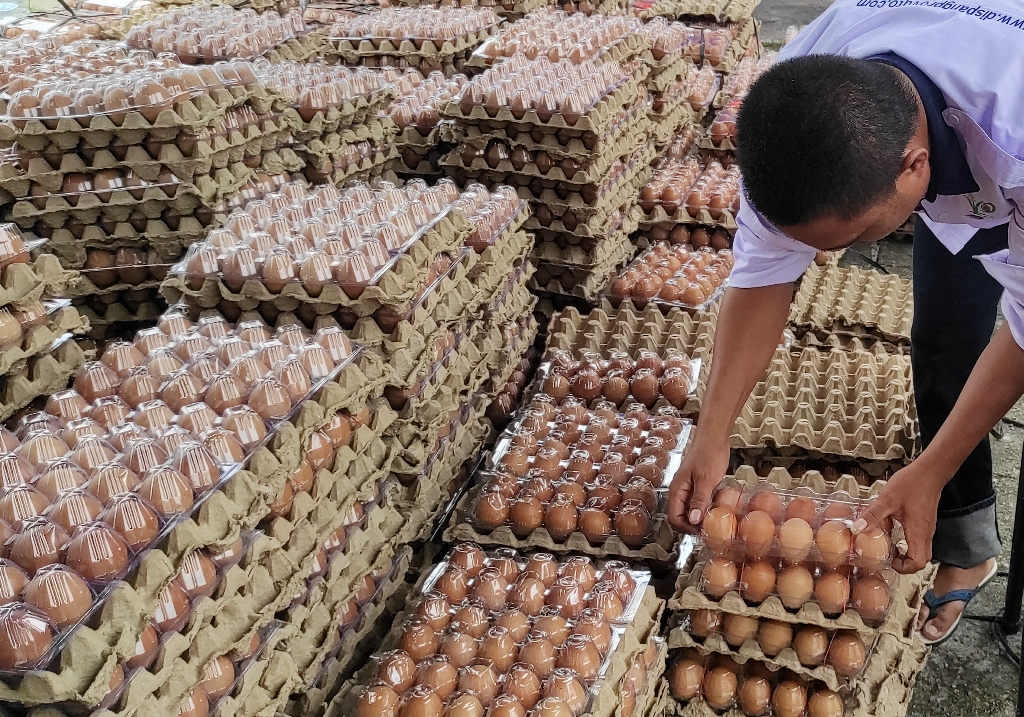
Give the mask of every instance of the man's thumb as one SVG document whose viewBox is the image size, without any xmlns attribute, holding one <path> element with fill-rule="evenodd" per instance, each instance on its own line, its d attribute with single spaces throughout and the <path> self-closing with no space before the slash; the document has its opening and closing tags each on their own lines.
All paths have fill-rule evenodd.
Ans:
<svg viewBox="0 0 1024 717">
<path fill-rule="evenodd" d="M 710 492 L 706 486 L 706 482 L 695 479 L 692 492 L 689 503 L 689 510 L 687 518 L 691 525 L 698 525 L 702 521 L 704 513 L 708 505 L 710 497 Z"/>
<path fill-rule="evenodd" d="M 867 507 L 853 524 L 851 528 L 852 532 L 856 535 L 874 528 L 885 529 L 888 519 L 893 514 L 893 509 L 889 501 L 880 496 L 872 500 Z"/>
</svg>

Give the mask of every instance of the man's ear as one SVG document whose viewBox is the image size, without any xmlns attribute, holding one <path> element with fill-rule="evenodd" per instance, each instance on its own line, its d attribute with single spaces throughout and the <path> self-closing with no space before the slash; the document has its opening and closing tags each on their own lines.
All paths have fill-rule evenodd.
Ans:
<svg viewBox="0 0 1024 717">
<path fill-rule="evenodd" d="M 911 146 L 906 151 L 903 158 L 901 169 L 901 174 L 910 174 L 916 178 L 920 178 L 927 175 L 929 168 L 929 151 L 927 147 L 919 146 Z"/>
</svg>

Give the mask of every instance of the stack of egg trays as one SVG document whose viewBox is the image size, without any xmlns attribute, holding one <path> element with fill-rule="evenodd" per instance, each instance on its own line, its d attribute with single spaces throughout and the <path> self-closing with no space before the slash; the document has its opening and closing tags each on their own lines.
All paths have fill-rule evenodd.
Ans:
<svg viewBox="0 0 1024 717">
<path fill-rule="evenodd" d="M 636 309 L 631 302 L 625 302 L 616 309 L 607 303 L 587 314 L 581 314 L 575 307 L 567 307 L 554 316 L 550 324 L 545 352 L 566 351 L 575 359 L 580 359 L 589 354 L 596 354 L 607 360 L 614 352 L 624 352 L 636 361 L 644 351 L 650 351 L 662 358 L 671 351 L 679 351 L 700 362 L 695 390 L 682 410 L 685 416 L 699 412 L 701 397 L 710 372 L 711 354 L 717 314 L 713 312 L 702 312 L 695 316 L 678 309 L 670 309 L 666 314 L 650 305 L 642 310 Z M 655 409 L 661 408 L 656 402 Z"/>
<path fill-rule="evenodd" d="M 520 413 L 498 438 L 494 448 L 474 478 L 474 485 L 460 500 L 444 535 L 445 541 L 470 540 L 488 545 L 505 545 L 523 549 L 542 549 L 557 553 L 572 552 L 603 556 L 619 556 L 631 560 L 651 560 L 662 564 L 675 560 L 680 538 L 669 525 L 665 513 L 667 501 L 667 486 L 675 472 L 667 467 L 662 473 L 662 487 L 655 490 L 657 505 L 651 515 L 647 536 L 635 541 L 636 547 L 630 547 L 614 530 L 599 544 L 593 545 L 578 528 L 561 541 L 555 540 L 543 525 L 521 538 L 514 533 L 508 522 L 489 531 L 478 527 L 475 513 L 478 500 L 482 498 L 487 482 L 495 476 L 503 458 L 511 446 L 532 404 L 524 404 Z M 683 419 L 680 435 L 675 446 L 669 449 L 668 465 L 677 467 L 687 444 L 692 423 Z M 559 462 L 563 470 L 567 460 Z M 587 417 L 596 415 L 588 410 Z"/>
<path fill-rule="evenodd" d="M 878 467 L 904 465 L 920 450 L 916 410 L 913 400 L 909 357 L 895 354 L 802 347 L 798 350 L 776 352 L 765 378 L 757 386 L 743 409 L 730 438 L 730 445 L 748 460 L 767 454 L 784 457 L 855 459 L 868 462 Z M 868 470 L 874 476 L 881 470 Z"/>
<path fill-rule="evenodd" d="M 795 611 L 787 610 L 777 596 L 770 596 L 759 605 L 748 604 L 736 591 L 727 592 L 720 600 L 712 599 L 701 591 L 701 570 L 706 552 L 691 538 L 686 541 L 686 550 L 681 550 L 677 565 L 680 570 L 674 594 L 667 606 L 676 613 L 670 620 L 669 646 L 676 655 L 680 649 L 695 650 L 703 655 L 726 654 L 741 664 L 751 660 L 766 663 L 771 670 L 786 669 L 840 691 L 851 715 L 873 715 L 881 692 L 886 691 L 902 705 L 909 701 L 914 681 L 923 664 L 927 651 L 916 629 L 916 619 L 925 594 L 934 578 L 935 569 L 932 565 L 913 575 L 891 575 L 891 601 L 885 617 L 879 622 L 866 621 L 852 608 L 833 618 L 826 617 L 815 602 L 808 602 Z M 709 610 L 800 625 L 815 625 L 830 631 L 854 630 L 869 650 L 864 668 L 854 679 L 844 680 L 829 666 L 806 668 L 786 650 L 773 659 L 766 658 L 761 649 L 749 642 L 736 650 L 715 635 L 701 641 L 688 631 L 684 613 L 694 610 Z M 740 466 L 730 479 L 736 487 L 746 491 L 763 487 L 813 496 L 841 495 L 852 504 L 862 505 L 876 495 L 882 484 L 877 483 L 869 488 L 861 485 L 850 475 L 841 476 L 837 482 L 827 482 L 818 471 L 809 471 L 797 480 L 782 469 L 773 469 L 766 478 L 760 478 L 751 466 Z M 690 706 L 703 705 L 702 700 L 694 700 Z M 688 708 L 687 714 L 701 714 Z"/>
<path fill-rule="evenodd" d="M 650 645 L 660 643 L 657 634 L 664 603 L 655 596 L 648 571 L 641 568 L 629 570 L 635 582 L 634 595 L 617 620 L 611 620 L 612 634 L 610 645 L 597 671 L 598 676 L 585 687 L 584 706 L 578 717 L 614 714 L 620 701 L 619 689 L 630 668 L 635 664 L 639 655 L 648 654 Z M 460 543 L 437 565 L 427 567 L 408 596 L 404 610 L 396 617 L 390 631 L 367 664 L 343 685 L 327 706 L 326 714 L 331 717 L 354 714 L 357 702 L 366 688 L 374 683 L 378 667 L 387 652 L 399 646 L 405 622 L 417 615 L 417 609 L 425 596 L 436 594 L 435 583 L 458 556 L 456 551 L 478 549 L 473 543 Z M 486 566 L 495 560 L 515 560 L 522 571 L 531 556 L 506 547 L 485 551 Z M 664 663 L 664 648 L 660 646 L 661 656 L 655 659 L 651 677 L 659 675 Z M 564 556 L 556 559 L 560 565 L 570 560 L 589 560 Z M 591 559 L 600 571 L 605 561 Z M 551 554 L 535 553 L 536 557 L 547 560 Z M 498 613 L 492 613 L 488 618 L 492 624 Z M 461 603 L 455 603 L 449 610 L 453 613 Z"/>
</svg>

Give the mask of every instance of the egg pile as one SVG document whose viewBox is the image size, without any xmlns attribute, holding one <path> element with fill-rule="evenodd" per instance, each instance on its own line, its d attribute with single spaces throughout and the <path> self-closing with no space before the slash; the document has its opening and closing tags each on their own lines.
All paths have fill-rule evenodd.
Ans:
<svg viewBox="0 0 1024 717">
<path fill-rule="evenodd" d="M 543 392 L 560 404 L 571 396 L 582 401 L 596 410 L 609 410 L 608 406 L 598 406 L 599 402 L 612 404 L 611 410 L 629 410 L 630 399 L 643 405 L 646 409 L 661 408 L 665 402 L 677 409 L 683 409 L 695 388 L 700 365 L 677 350 L 666 351 L 663 359 L 657 352 L 642 350 L 634 361 L 626 351 L 610 351 L 607 361 L 596 353 L 585 353 L 578 362 L 568 352 L 558 351 L 548 352 L 549 366 L 542 384 Z"/>
<path fill-rule="evenodd" d="M 607 293 L 614 306 L 629 299 L 637 308 L 643 308 L 650 301 L 663 308 L 704 309 L 718 298 L 735 262 L 731 250 L 726 249 L 716 252 L 707 246 L 694 250 L 686 245 L 670 245 L 663 242 L 654 245 L 612 281 Z"/>
<path fill-rule="evenodd" d="M 400 175 L 423 175 L 439 171 L 438 161 L 442 155 L 451 148 L 449 143 L 443 139 L 439 130 L 441 120 L 440 109 L 457 95 L 469 80 L 465 75 L 457 74 L 447 80 L 440 72 L 432 72 L 426 77 L 416 69 L 405 70 L 388 69 L 383 72 L 385 78 L 394 85 L 396 100 L 389 106 L 388 114 L 398 127 L 398 141 L 401 158 L 392 163 L 393 170 Z"/>
<path fill-rule="evenodd" d="M 535 290 L 594 298 L 615 268 L 634 252 L 628 237 L 636 225 L 635 197 L 629 187 L 646 178 L 654 147 L 649 141 L 648 98 L 633 73 L 631 61 L 561 60 L 555 63 L 544 56 L 531 61 L 519 53 L 474 78 L 441 114 L 453 120 L 452 134 L 459 144 L 440 162 L 457 181 L 510 182 L 518 185 L 519 195 L 530 199 L 535 214 L 527 224 L 539 237 L 533 256 L 537 271 L 531 285 Z"/>
<path fill-rule="evenodd" d="M 538 395 L 497 447 L 492 458 L 493 472 L 483 485 L 472 510 L 473 525 L 483 534 L 507 524 L 518 540 L 529 540 L 535 531 L 542 529 L 559 544 L 578 531 L 592 545 L 601 546 L 614 534 L 629 549 L 638 549 L 646 543 L 661 506 L 660 491 L 671 466 L 677 461 L 685 439 L 684 423 L 672 415 L 651 416 L 642 404 L 631 404 L 623 414 L 611 403 L 590 411 L 581 400 L 565 400 L 560 406 L 550 397 Z"/>
<path fill-rule="evenodd" d="M 461 71 L 470 54 L 501 22 L 491 7 L 461 7 L 438 7 L 388 8 L 366 15 L 352 15 L 335 21 L 324 33 L 328 39 L 327 56 L 340 58 L 346 64 L 373 67 L 415 68 L 426 74 L 433 71 L 442 71 L 447 76 Z"/>
<path fill-rule="evenodd" d="M 760 58 L 744 57 L 737 65 L 736 69 L 726 77 L 723 87 L 723 95 L 729 98 L 744 96 L 755 80 L 773 64 L 777 61 L 778 52 L 770 51 L 762 54 Z"/>
<path fill-rule="evenodd" d="M 711 610 L 690 610 L 684 626 L 689 634 L 705 642 L 714 636 L 721 636 L 730 648 L 738 650 L 748 641 L 754 641 L 765 657 L 770 658 L 777 664 L 783 664 L 790 655 L 783 651 L 792 651 L 801 666 L 812 669 L 827 665 L 845 682 L 857 678 L 865 666 L 869 648 L 873 646 L 854 630 L 831 630 L 815 625 L 802 625 Z"/>
<path fill-rule="evenodd" d="M 615 651 L 627 630 L 650 575 L 615 561 L 598 563 L 581 556 L 559 561 L 545 552 L 523 557 L 508 548 L 485 553 L 475 544 L 463 543 L 454 547 L 446 560 L 436 567 L 410 602 L 405 621 L 398 624 L 385 644 L 393 649 L 377 654 L 366 671 L 367 682 L 353 693 L 351 709 L 358 715 L 394 714 L 417 715 L 492 715 L 548 717 L 579 715 L 591 704 Z M 648 651 L 641 651 L 645 671 Z M 630 679 L 643 680 L 642 670 Z"/>
<path fill-rule="evenodd" d="M 592 59 L 618 59 L 624 50 L 618 45 L 627 43 L 635 48 L 641 40 L 643 24 L 637 19 L 629 17 L 596 15 L 589 17 L 582 14 L 570 15 L 563 11 L 547 9 L 529 15 L 488 40 L 474 52 L 474 58 L 482 59 L 488 64 L 520 53 L 531 60 L 543 55 L 553 62 L 566 58 L 577 63 Z"/>
<path fill-rule="evenodd" d="M 707 138 L 715 149 L 734 149 L 736 142 L 736 121 L 743 97 L 732 98 L 722 109 L 717 112 L 708 130 Z"/>
<path fill-rule="evenodd" d="M 683 656 L 668 669 L 668 678 L 672 694 L 677 700 L 687 701 L 700 698 L 715 712 L 735 708 L 749 717 L 771 714 L 776 717 L 842 717 L 846 714 L 843 697 L 820 682 L 807 680 L 796 674 L 785 671 L 773 672 L 762 663 L 751 661 L 741 664 L 724 655 L 703 656 L 693 651 L 684 651 Z"/>
<path fill-rule="evenodd" d="M 155 53 L 172 52 L 187 62 L 209 62 L 234 58 L 250 60 L 262 55 L 268 50 L 305 32 L 306 28 L 299 10 L 293 10 L 280 17 L 275 11 L 260 14 L 249 8 L 238 10 L 222 6 L 211 6 L 200 3 L 186 8 L 172 9 L 131 28 L 124 39 L 130 47 L 149 50 Z"/>
</svg>

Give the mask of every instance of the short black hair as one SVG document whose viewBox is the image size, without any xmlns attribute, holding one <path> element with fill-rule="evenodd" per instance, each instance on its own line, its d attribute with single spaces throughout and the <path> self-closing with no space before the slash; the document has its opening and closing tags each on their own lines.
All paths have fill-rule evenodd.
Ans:
<svg viewBox="0 0 1024 717">
<path fill-rule="evenodd" d="M 737 122 L 738 158 L 748 199 L 763 216 L 777 226 L 794 226 L 825 216 L 851 219 L 893 195 L 907 145 L 916 132 L 919 108 L 912 84 L 892 67 L 881 62 L 829 55 L 813 55 L 780 62 L 772 66 L 753 84 L 740 109 Z"/>
</svg>

